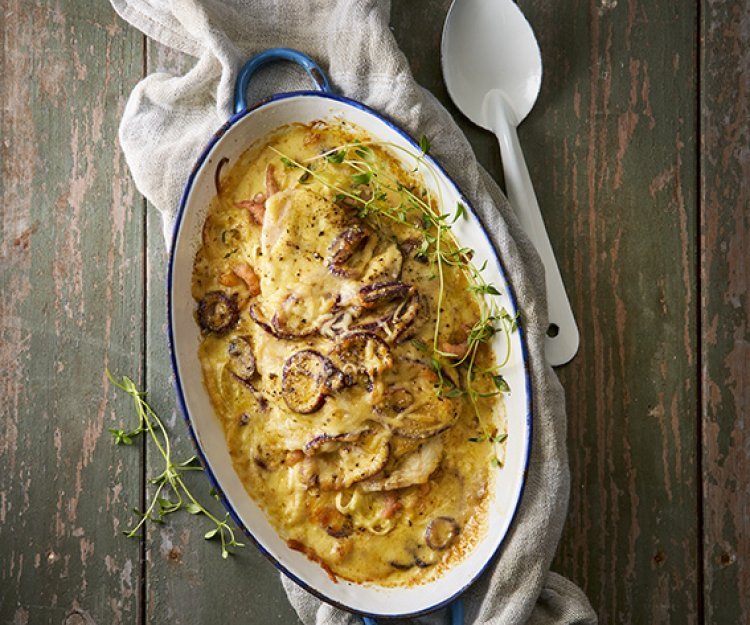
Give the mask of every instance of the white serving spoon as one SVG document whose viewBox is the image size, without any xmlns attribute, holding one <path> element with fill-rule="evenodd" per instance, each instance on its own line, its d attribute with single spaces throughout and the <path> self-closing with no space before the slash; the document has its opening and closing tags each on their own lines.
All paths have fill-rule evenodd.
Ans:
<svg viewBox="0 0 750 625">
<path fill-rule="evenodd" d="M 533 30 L 513 0 L 454 0 L 449 10 L 443 30 L 441 49 L 443 75 L 449 94 L 456 105 L 472 122 L 495 133 L 499 141 L 508 197 L 523 228 L 537 249 L 545 269 L 550 328 L 546 341 L 546 356 L 551 365 L 558 366 L 569 362 L 578 351 L 579 333 L 546 230 L 519 142 L 516 127 L 532 109 L 540 89 L 542 73 L 541 55 Z"/>
</svg>

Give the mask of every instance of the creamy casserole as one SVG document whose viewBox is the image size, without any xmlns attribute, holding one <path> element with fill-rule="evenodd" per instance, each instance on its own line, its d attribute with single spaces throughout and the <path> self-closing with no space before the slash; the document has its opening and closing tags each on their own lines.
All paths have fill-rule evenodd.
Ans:
<svg viewBox="0 0 750 625">
<path fill-rule="evenodd" d="M 486 525 L 487 496 L 496 466 L 502 464 L 505 443 L 502 393 L 506 389 L 488 339 L 499 330 L 511 332 L 516 321 L 483 302 L 494 293 L 471 263 L 471 250 L 457 246 L 449 225 L 461 217 L 462 207 L 444 207 L 417 170 L 407 170 L 402 163 L 407 157 L 420 164 L 419 155 L 402 155 L 344 122 L 285 126 L 243 154 L 235 164 L 216 163 L 217 195 L 209 209 L 193 270 L 193 294 L 203 337 L 199 350 L 205 385 L 223 426 L 234 466 L 244 485 L 288 545 L 320 563 L 331 577 L 387 585 L 424 583 L 464 556 L 478 542 Z"/>
</svg>

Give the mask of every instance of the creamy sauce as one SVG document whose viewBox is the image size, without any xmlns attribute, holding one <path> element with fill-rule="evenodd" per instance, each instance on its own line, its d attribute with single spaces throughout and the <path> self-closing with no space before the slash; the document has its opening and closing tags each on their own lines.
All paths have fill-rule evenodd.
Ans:
<svg viewBox="0 0 750 625">
<path fill-rule="evenodd" d="M 404 222 L 362 212 L 372 188 L 350 163 L 316 157 L 335 147 L 370 140 L 354 127 L 320 123 L 285 127 L 217 174 L 218 193 L 209 210 L 194 266 L 193 293 L 204 332 L 199 352 L 206 387 L 223 426 L 234 466 L 246 488 L 287 543 L 322 564 L 330 576 L 385 585 L 423 584 L 466 555 L 484 533 L 493 470 L 491 446 L 469 440 L 482 435 L 472 403 L 458 392 L 438 397 L 439 381 L 431 352 L 440 292 L 434 263 L 419 253 L 424 237 L 417 218 L 409 214 Z M 445 266 L 440 339 L 460 346 L 480 313 L 462 270 Z M 401 200 L 400 186 L 417 190 L 421 186 L 385 149 L 374 144 L 359 153 L 364 162 L 376 163 L 380 179 L 389 181 L 381 200 L 395 207 Z M 478 407 L 495 432 L 502 429 L 502 403 L 498 397 L 478 399 Z M 449 358 L 439 370 L 457 390 L 463 386 L 464 366 L 451 367 Z M 477 363 L 485 367 L 494 361 L 488 345 L 480 346 Z M 361 196 L 361 203 L 343 196 Z"/>
</svg>

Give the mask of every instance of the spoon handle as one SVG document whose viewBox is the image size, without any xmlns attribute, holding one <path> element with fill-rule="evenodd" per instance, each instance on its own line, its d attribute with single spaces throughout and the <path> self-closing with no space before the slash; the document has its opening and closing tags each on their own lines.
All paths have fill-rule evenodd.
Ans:
<svg viewBox="0 0 750 625">
<path fill-rule="evenodd" d="M 553 366 L 559 366 L 568 362 L 575 356 L 579 346 L 579 333 L 562 279 L 544 223 L 517 135 L 516 125 L 509 120 L 516 118 L 500 91 L 491 91 L 484 103 L 484 111 L 499 141 L 508 198 L 524 230 L 534 245 L 541 258 L 545 271 L 549 321 L 550 327 L 547 334 L 545 349 L 548 362 Z"/>
</svg>

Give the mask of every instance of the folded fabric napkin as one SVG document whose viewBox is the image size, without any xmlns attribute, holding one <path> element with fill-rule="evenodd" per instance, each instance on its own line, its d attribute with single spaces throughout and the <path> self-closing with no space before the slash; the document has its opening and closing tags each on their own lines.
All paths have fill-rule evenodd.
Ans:
<svg viewBox="0 0 750 625">
<path fill-rule="evenodd" d="M 162 212 L 167 238 L 189 170 L 212 133 L 232 114 L 233 81 L 248 56 L 273 46 L 298 48 L 315 58 L 326 70 L 335 91 L 371 106 L 416 137 L 424 134 L 431 139 L 431 152 L 460 186 L 488 228 L 517 296 L 528 340 L 534 410 L 532 453 L 520 509 L 496 562 L 464 595 L 466 624 L 566 623 L 589 624 L 597 620 L 585 596 L 574 584 L 549 571 L 567 509 L 569 478 L 565 441 L 566 421 L 563 390 L 544 357 L 544 333 L 547 323 L 543 268 L 534 250 L 519 227 L 498 187 L 478 164 L 465 137 L 445 109 L 414 80 L 389 28 L 390 2 L 379 0 L 310 0 L 302 3 L 277 0 L 111 0 L 115 9 L 126 21 L 161 43 L 196 57 L 195 66 L 183 76 L 153 73 L 138 84 L 129 98 L 120 128 L 120 141 L 138 189 Z M 359 618 L 324 604 L 282 576 L 289 599 L 305 624 L 362 623 Z M 254 78 L 250 98 L 281 91 L 311 88 L 301 70 L 280 65 Z M 415 619 L 419 623 L 444 623 L 441 613 Z"/>
</svg>

